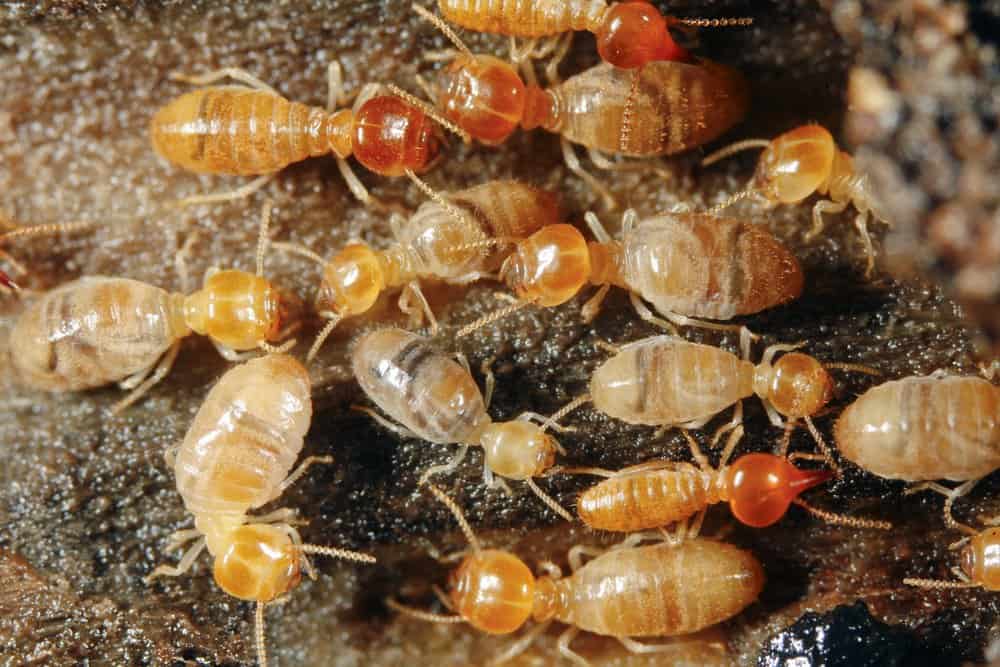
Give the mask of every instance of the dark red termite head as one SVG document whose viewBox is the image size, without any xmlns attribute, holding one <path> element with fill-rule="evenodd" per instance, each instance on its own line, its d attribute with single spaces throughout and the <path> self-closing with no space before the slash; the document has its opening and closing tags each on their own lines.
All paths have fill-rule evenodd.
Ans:
<svg viewBox="0 0 1000 667">
<path fill-rule="evenodd" d="M 801 470 L 782 457 L 761 453 L 752 453 L 740 457 L 727 471 L 727 486 L 731 512 L 742 522 L 753 527 L 765 527 L 777 522 L 785 513 L 793 500 L 805 491 L 833 477 L 835 472 L 828 470 Z"/>
<path fill-rule="evenodd" d="M 603 60 L 616 67 L 627 69 L 639 68 L 650 62 L 663 60 L 682 61 L 690 60 L 690 53 L 676 43 L 669 30 L 670 20 L 662 15 L 657 8 L 644 0 L 633 0 L 628 2 L 617 2 L 609 8 L 600 27 L 595 33 L 598 51 Z"/>
</svg>

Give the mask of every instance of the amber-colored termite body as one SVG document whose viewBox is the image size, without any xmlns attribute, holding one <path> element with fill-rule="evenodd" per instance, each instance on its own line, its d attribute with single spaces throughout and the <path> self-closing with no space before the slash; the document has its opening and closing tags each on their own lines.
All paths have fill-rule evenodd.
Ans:
<svg viewBox="0 0 1000 667">
<path fill-rule="evenodd" d="M 1000 389 L 980 377 L 933 376 L 911 377 L 885 383 L 870 389 L 843 411 L 836 424 L 835 437 L 841 454 L 865 470 L 886 478 L 913 481 L 944 479 L 959 481 L 978 479 L 1000 468 Z"/>
<path fill-rule="evenodd" d="M 905 584 L 928 589 L 982 588 L 988 591 L 1000 591 L 1000 528 L 994 527 L 979 531 L 960 525 L 969 535 L 952 545 L 952 550 L 961 546 L 960 565 L 952 569 L 958 580 L 947 580 L 916 578 L 904 578 Z"/>
<path fill-rule="evenodd" d="M 330 462 L 329 457 L 308 457 L 294 472 L 290 471 L 301 449 L 312 416 L 311 387 L 307 370 L 291 356 L 276 354 L 254 359 L 227 372 L 209 392 L 181 445 L 167 457 L 176 473 L 178 490 L 186 507 L 194 516 L 196 527 L 173 534 L 169 548 L 176 548 L 194 540 L 176 567 L 160 565 L 146 578 L 147 582 L 158 576 L 179 576 L 187 571 L 206 547 L 214 559 L 214 581 L 229 595 L 257 603 L 256 645 L 259 665 L 266 666 L 263 627 L 263 607 L 298 586 L 303 565 L 311 576 L 315 576 L 305 554 L 314 553 L 368 563 L 375 562 L 371 556 L 335 548 L 302 544 L 296 529 L 288 522 L 295 514 L 286 508 L 263 516 L 252 517 L 247 513 L 276 499 L 315 462 Z"/>
<path fill-rule="evenodd" d="M 630 637 L 668 636 L 692 633 L 732 617 L 754 601 L 762 589 L 765 580 L 760 564 L 750 553 L 724 543 L 692 537 L 676 545 L 623 546 L 605 552 L 581 566 L 577 547 L 569 553 L 573 573 L 564 579 L 555 567 L 549 567 L 550 575 L 535 578 L 525 563 L 510 552 L 481 548 L 454 502 L 446 499 L 473 545 L 473 553 L 465 557 L 450 579 L 450 603 L 457 616 L 439 616 L 413 610 L 390 600 L 391 607 L 422 619 L 443 622 L 463 621 L 491 635 L 515 632 L 531 618 L 540 624 L 501 658 L 506 661 L 527 648 L 532 638 L 540 634 L 552 619 L 570 626 L 559 642 L 561 654 L 579 664 L 589 664 L 568 646 L 579 629 L 616 638 L 629 650 L 646 653 L 656 651 L 658 647 L 639 644 Z M 447 496 L 434 489 L 441 499 Z"/>
<path fill-rule="evenodd" d="M 720 150 L 705 158 L 702 164 L 707 165 L 741 150 L 764 147 L 754 175 L 746 189 L 712 210 L 719 210 L 746 196 L 755 196 L 768 206 L 800 203 L 814 193 L 828 197 L 816 203 L 812 211 L 813 225 L 805 238 L 813 238 L 823 230 L 825 213 L 839 213 L 852 204 L 858 212 L 855 222 L 864 243 L 867 259 L 867 274 L 874 271 L 875 254 L 867 228 L 869 214 L 881 222 L 887 222 L 881 211 L 867 175 L 858 172 L 850 155 L 839 149 L 830 133 L 820 125 L 811 124 L 796 128 L 771 140 L 745 140 Z"/>
<path fill-rule="evenodd" d="M 82 277 L 45 294 L 21 315 L 11 335 L 17 349 L 10 359 L 21 381 L 30 387 L 51 391 L 77 391 L 119 381 L 133 392 L 114 407 L 115 412 L 127 407 L 167 374 L 176 357 L 181 339 L 193 333 L 209 336 L 226 358 L 237 360 L 236 350 L 272 349 L 268 341 L 277 341 L 295 324 L 296 298 L 282 293 L 262 276 L 269 210 L 265 207 L 256 274 L 237 270 L 209 270 L 202 289 L 186 295 L 125 278 Z"/>
</svg>

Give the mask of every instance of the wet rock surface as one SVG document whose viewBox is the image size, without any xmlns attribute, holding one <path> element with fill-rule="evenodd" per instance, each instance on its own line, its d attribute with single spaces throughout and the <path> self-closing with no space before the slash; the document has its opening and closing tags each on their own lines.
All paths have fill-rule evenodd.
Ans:
<svg viewBox="0 0 1000 667">
<path fill-rule="evenodd" d="M 273 235 L 328 255 L 352 237 L 389 244 L 388 218 L 353 201 L 330 158 L 313 159 L 286 169 L 255 199 L 231 204 L 165 211 L 163 202 L 242 185 L 242 179 L 193 176 L 157 159 L 145 129 L 154 110 L 186 89 L 167 75 L 230 66 L 244 67 L 295 101 L 325 103 L 327 62 L 341 59 L 350 91 L 369 81 L 393 81 L 415 92 L 414 74 L 433 70 L 420 56 L 446 44 L 431 28 L 412 19 L 406 2 L 316 2 L 307 3 L 11 3 L 0 9 L 0 213 L 25 225 L 94 219 L 96 231 L 7 247 L 32 270 L 24 285 L 40 291 L 82 275 L 119 275 L 179 290 L 173 253 L 195 232 L 190 271 L 197 278 L 211 265 L 251 268 L 262 198 L 274 198 Z M 147 586 L 141 577 L 179 554 L 163 552 L 170 532 L 190 526 L 162 452 L 181 439 L 208 388 L 228 367 L 206 340 L 187 340 L 172 375 L 118 420 L 105 412 L 122 394 L 116 387 L 64 396 L 18 388 L 4 360 L 0 429 L 0 654 L 9 664 L 252 664 L 252 608 L 218 591 L 205 556 L 188 576 Z M 380 563 L 372 568 L 320 561 L 320 579 L 303 583 L 284 605 L 268 610 L 268 642 L 275 665 L 482 665 L 509 643 L 459 626 L 432 626 L 397 618 L 382 602 L 389 594 L 431 607 L 431 584 L 444 585 L 448 569 L 428 555 L 465 547 L 450 515 L 426 495 L 414 494 L 420 472 L 451 457 L 452 449 L 395 437 L 349 407 L 362 399 L 349 373 L 350 341 L 360 330 L 402 320 L 391 296 L 370 317 L 339 329 L 312 370 L 316 416 L 302 455 L 331 454 L 336 463 L 314 469 L 276 504 L 300 510 L 305 540 L 373 552 Z M 797 510 L 766 531 L 735 526 L 725 507 L 712 511 L 705 529 L 756 553 L 769 580 L 759 602 L 732 621 L 664 656 L 630 656 L 612 640 L 581 636 L 573 646 L 597 665 L 756 664 L 777 652 L 768 639 L 821 627 L 844 628 L 842 606 L 864 600 L 871 614 L 852 621 L 891 649 L 896 636 L 933 654 L 979 661 L 998 617 L 995 596 L 977 590 L 927 593 L 902 586 L 905 576 L 949 578 L 958 556 L 947 547 L 960 536 L 943 528 L 939 497 L 902 494 L 903 484 L 879 480 L 845 463 L 845 476 L 808 495 L 819 508 L 892 520 L 892 532 L 831 527 Z M 993 174 L 988 149 L 960 152 L 912 138 L 901 119 L 881 134 L 861 134 L 858 104 L 845 114 L 858 66 L 883 75 L 898 105 L 936 99 L 963 106 L 979 99 L 951 89 L 951 70 L 926 69 L 918 91 L 895 84 L 895 67 L 920 63 L 895 54 L 931 16 L 959 11 L 971 27 L 993 10 L 986 2 L 970 18 L 959 4 L 789 1 L 769 3 L 678 1 L 669 8 L 681 16 L 754 16 L 755 27 L 702 33 L 700 50 L 745 72 L 755 93 L 751 116 L 720 142 L 755 136 L 770 137 L 811 119 L 827 126 L 871 170 L 901 233 L 922 240 L 929 212 L 950 203 L 986 222 L 996 201 L 925 182 L 934 169 Z M 971 245 L 979 259 L 941 264 L 910 251 L 918 272 L 898 281 L 885 272 L 868 282 L 850 211 L 831 221 L 821 239 L 805 244 L 810 204 L 765 213 L 745 204 L 732 214 L 760 219 L 795 250 L 806 270 L 806 293 L 798 302 L 745 320 L 766 344 L 806 340 L 806 351 L 822 360 L 869 364 L 891 379 L 936 370 L 976 373 L 975 341 L 987 339 L 952 299 L 958 267 L 981 265 L 995 222 Z M 491 416 L 507 420 L 527 409 L 549 414 L 585 390 L 590 373 L 606 356 L 596 342 L 625 343 L 657 332 L 637 319 L 623 294 L 613 293 L 594 324 L 582 324 L 578 310 L 588 295 L 552 311 L 526 310 L 454 343 L 457 328 L 497 307 L 494 284 L 428 290 L 444 328 L 441 345 L 466 352 L 474 370 L 490 358 L 498 380 Z M 612 544 L 617 538 L 563 525 L 520 483 L 510 496 L 484 488 L 478 452 L 442 483 L 466 510 L 485 544 L 512 549 L 532 565 L 549 558 L 565 566 L 564 554 L 573 543 Z M 442 191 L 512 176 L 559 191 L 570 221 L 600 204 L 562 164 L 555 136 L 518 132 L 501 150 L 451 144 L 427 181 Z M 622 203 L 648 215 L 682 202 L 707 207 L 743 187 L 754 166 L 752 153 L 700 170 L 698 153 L 662 161 L 663 171 L 642 170 L 601 174 Z M 560 437 L 571 463 L 616 468 L 659 456 L 687 460 L 683 437 L 617 423 L 583 407 L 566 421 L 578 431 Z M 319 277 L 311 263 L 273 252 L 265 269 L 273 280 L 311 300 Z M 977 92 L 993 78 L 979 28 L 958 33 L 945 21 L 946 42 L 985 59 L 963 79 Z M 767 451 L 781 438 L 756 399 L 750 399 L 742 451 Z M 839 373 L 835 410 L 816 421 L 828 441 L 836 412 L 879 379 Z M 414 209 L 423 198 L 411 185 L 358 172 L 376 196 Z M 955 510 L 965 521 L 998 513 L 997 483 L 987 480 Z M 563 476 L 541 481 L 568 508 L 591 478 Z M 551 629 L 516 665 L 552 664 L 559 629 Z M 594 63 L 592 37 L 579 35 L 563 75 Z M 0 337 L 7 338 L 23 303 L 0 300 Z M 473 49 L 505 53 L 507 41 L 463 32 Z M 686 337 L 735 349 L 735 338 L 689 329 Z M 993 314 L 988 295 L 976 302 L 963 293 L 971 315 Z M 798 432 L 792 448 L 811 452 L 809 434 Z M 599 213 L 613 233 L 621 211 Z M 995 128 L 983 123 L 983 146 L 995 143 Z M 848 648 L 827 641 L 828 655 L 847 655 Z M 729 417 L 725 414 L 705 427 L 709 434 Z M 946 138 L 965 123 L 944 123 Z M 945 288 L 919 278 L 927 269 Z"/>
</svg>

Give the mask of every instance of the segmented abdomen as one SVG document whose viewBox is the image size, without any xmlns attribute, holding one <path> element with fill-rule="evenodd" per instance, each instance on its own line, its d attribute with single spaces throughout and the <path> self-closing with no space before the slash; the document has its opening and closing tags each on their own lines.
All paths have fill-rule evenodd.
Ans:
<svg viewBox="0 0 1000 667">
<path fill-rule="evenodd" d="M 470 374 L 458 363 L 429 344 L 426 339 L 399 329 L 387 328 L 368 333 L 360 339 L 352 355 L 352 365 L 354 374 L 365 393 L 380 409 L 424 439 L 436 443 L 470 443 L 481 428 L 490 421 L 480 392 Z"/>
<path fill-rule="evenodd" d="M 201 88 L 180 96 L 159 110 L 151 121 L 150 132 L 154 148 L 163 157 L 189 170 L 200 173 L 251 175 L 271 173 L 308 157 L 330 153 L 329 142 L 325 139 L 327 114 L 321 109 L 292 102 L 273 93 L 236 86 Z"/>
<path fill-rule="evenodd" d="M 663 544 L 627 549 L 613 549 L 587 563 L 569 577 L 555 582 L 561 593 L 561 607 L 555 615 L 558 620 L 598 634 L 626 637 L 674 635 L 690 633 L 715 624 L 734 616 L 755 600 L 763 587 L 764 577 L 760 564 L 752 554 L 725 543 L 696 538 L 674 546 Z"/>
<path fill-rule="evenodd" d="M 633 424 L 659 425 L 676 424 L 711 417 L 737 401 L 753 394 L 753 365 L 720 348 L 692 343 L 670 336 L 657 336 L 631 343 L 605 362 L 594 372 L 590 384 L 590 392 L 594 407 L 612 417 Z"/>
<path fill-rule="evenodd" d="M 703 472 L 687 464 L 677 464 L 675 469 L 639 471 L 607 479 L 584 491 L 578 499 L 578 513 L 582 521 L 592 528 L 611 531 L 629 532 L 664 526 L 687 518 L 720 499 L 713 474 Z"/>
<path fill-rule="evenodd" d="M 178 451 L 175 463 L 177 487 L 188 510 L 196 515 L 241 517 L 248 511 L 272 500 L 301 451 L 312 413 L 310 380 L 304 367 L 292 357 L 285 355 L 268 355 L 247 362 L 227 371 L 210 391 L 198 412 Z"/>
<path fill-rule="evenodd" d="M 979 478 L 1000 468 L 1000 390 L 980 377 L 911 377 L 885 383 L 867 391 L 843 412 L 836 425 L 836 440 L 842 454 L 866 470 L 882 477 L 912 481 L 943 479 L 961 481 Z"/>
<path fill-rule="evenodd" d="M 11 361 L 21 380 L 29 386 L 50 391 L 72 391 L 96 387 L 122 380 L 153 365 L 178 338 L 187 334 L 176 299 L 163 289 L 140 282 L 121 278 L 89 277 L 76 280 L 47 293 L 25 311 L 19 319 L 11 335 L 12 347 Z"/>
<path fill-rule="evenodd" d="M 439 9 L 446 19 L 470 30 L 524 37 L 536 37 L 552 35 L 572 30 L 593 30 L 599 25 L 607 6 L 606 0 L 439 0 Z"/>
<path fill-rule="evenodd" d="M 753 313 L 793 300 L 801 294 L 804 282 L 801 268 L 795 256 L 767 231 L 758 226 L 727 218 L 718 218 L 701 214 L 669 214 L 643 220 L 624 239 L 621 257 L 623 277 L 630 287 L 655 306 L 660 312 L 722 320 Z"/>
<path fill-rule="evenodd" d="M 487 244 L 490 239 L 522 239 L 546 225 L 558 222 L 559 214 L 557 199 L 552 193 L 512 180 L 493 181 L 448 195 L 447 199 L 462 216 L 461 221 L 437 202 L 424 202 L 400 232 L 399 242 L 416 252 L 422 272 L 450 282 L 464 282 L 477 278 L 478 274 L 496 272 L 515 246 L 510 242 Z"/>
</svg>

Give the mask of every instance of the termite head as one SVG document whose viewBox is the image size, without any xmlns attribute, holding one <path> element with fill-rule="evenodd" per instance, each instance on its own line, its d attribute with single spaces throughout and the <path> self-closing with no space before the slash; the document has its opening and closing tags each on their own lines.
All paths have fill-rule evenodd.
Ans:
<svg viewBox="0 0 1000 667">
<path fill-rule="evenodd" d="M 325 265 L 317 305 L 319 311 L 331 310 L 341 316 L 349 316 L 361 314 L 369 310 L 375 303 L 386 283 L 383 267 L 376 252 L 367 245 L 360 243 L 354 243 L 346 246 Z"/>
<path fill-rule="evenodd" d="M 514 68 L 508 63 L 492 56 L 459 54 L 451 64 L 442 70 L 438 83 L 438 105 L 444 116 L 484 144 L 499 145 L 518 127 L 525 110 L 525 84 Z"/>
<path fill-rule="evenodd" d="M 566 223 L 546 226 L 520 242 L 501 268 L 500 276 L 521 300 L 535 302 L 544 307 L 557 306 L 571 299 L 588 281 L 591 275 L 590 251 L 584 236 L 574 227 Z"/>
<path fill-rule="evenodd" d="M 240 599 L 261 602 L 269 602 L 283 595 L 295 587 L 300 579 L 300 557 L 287 533 L 273 526 L 257 524 L 244 524 L 228 534 L 224 549 L 216 553 L 213 571 L 216 583 L 227 593 Z"/>
<path fill-rule="evenodd" d="M 484 429 L 480 437 L 480 443 L 483 448 L 487 466 L 495 473 L 506 478 L 516 480 L 524 480 L 541 475 L 554 464 L 557 447 L 555 440 L 537 425 L 524 420 L 516 420 L 508 422 L 493 422 Z"/>
<path fill-rule="evenodd" d="M 489 549 L 476 551 L 465 558 L 450 578 L 451 600 L 457 613 L 474 627 L 490 634 L 506 634 L 516 631 L 531 617 L 535 593 L 535 578 L 525 563 L 509 552 Z"/>
<path fill-rule="evenodd" d="M 440 137 L 437 125 L 422 111 L 396 96 L 381 95 L 373 97 L 362 104 L 354 116 L 352 145 L 355 158 L 370 171 L 386 176 L 402 176 L 408 169 L 418 174 L 428 169 L 440 150 Z"/>
<path fill-rule="evenodd" d="M 743 523 L 753 527 L 766 527 L 776 522 L 784 515 L 792 501 L 801 493 L 831 478 L 835 474 L 828 470 L 800 470 L 783 457 L 761 453 L 751 453 L 743 456 L 726 469 L 725 485 L 727 498 L 734 516 Z"/>
<path fill-rule="evenodd" d="M 794 129 L 772 140 L 760 158 L 750 187 L 772 204 L 789 204 L 801 201 L 815 192 L 829 180 L 837 151 L 833 138 L 827 130 L 819 125 L 811 124 Z"/>
<path fill-rule="evenodd" d="M 987 590 L 996 591 L 1000 590 L 1000 528 L 991 528 L 981 532 L 970 539 L 969 543 L 964 546 L 961 553 L 960 567 L 970 580 L 982 586 Z"/>
<path fill-rule="evenodd" d="M 639 68 L 649 62 L 663 60 L 689 60 L 690 54 L 676 43 L 670 33 L 667 19 L 646 0 L 615 3 L 606 11 L 600 27 L 595 31 L 598 51 L 603 60 L 616 67 L 627 69 Z"/>
<path fill-rule="evenodd" d="M 755 392 L 762 398 L 768 400 L 780 414 L 793 418 L 815 415 L 832 399 L 834 386 L 832 378 L 820 362 L 808 355 L 796 352 L 792 352 L 781 356 L 775 364 L 762 363 L 756 367 L 754 381 Z"/>
<path fill-rule="evenodd" d="M 268 280 L 252 273 L 238 270 L 216 271 L 207 278 L 202 289 L 187 297 L 183 302 L 184 318 L 186 325 L 199 334 L 207 335 L 216 341 L 234 350 L 247 350 L 255 348 L 263 341 L 273 341 L 279 337 L 283 323 L 282 317 L 290 315 L 291 301 L 283 305 L 281 294 Z"/>
</svg>

